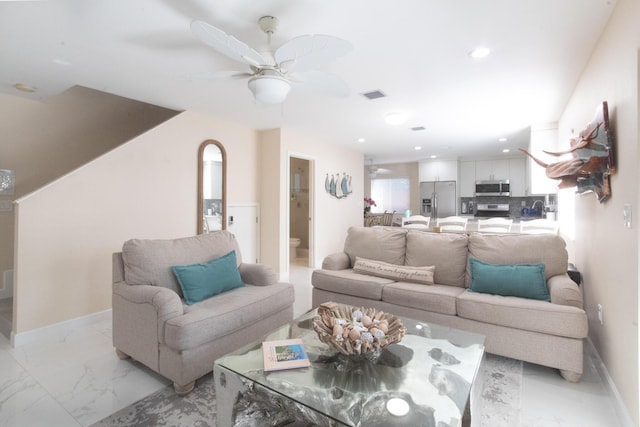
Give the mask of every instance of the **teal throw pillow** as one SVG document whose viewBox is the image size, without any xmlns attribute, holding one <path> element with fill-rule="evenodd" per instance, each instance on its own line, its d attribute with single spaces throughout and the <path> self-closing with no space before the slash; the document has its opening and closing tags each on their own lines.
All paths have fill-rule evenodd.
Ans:
<svg viewBox="0 0 640 427">
<path fill-rule="evenodd" d="M 548 301 L 550 301 L 550 296 L 545 277 L 545 268 L 544 264 L 518 264 L 514 265 L 502 264 L 489 264 L 473 258 L 469 258 L 471 278 L 470 290 L 475 292 L 492 294 L 506 296 L 513 296 Z"/>
<path fill-rule="evenodd" d="M 221 257 L 211 260 L 206 263 L 183 266 L 173 266 L 172 269 L 178 281 L 187 304 L 190 305 L 219 294 L 245 285 L 242 281 L 238 270 L 235 251 L 232 251 Z"/>
</svg>

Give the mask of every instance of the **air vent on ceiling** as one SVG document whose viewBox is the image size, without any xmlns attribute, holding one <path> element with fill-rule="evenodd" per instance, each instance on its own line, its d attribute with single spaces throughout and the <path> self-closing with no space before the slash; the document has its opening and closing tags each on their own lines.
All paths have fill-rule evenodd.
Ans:
<svg viewBox="0 0 640 427">
<path fill-rule="evenodd" d="M 415 131 L 423 131 L 427 129 L 423 126 L 417 126 L 415 127 L 411 127 L 410 130 Z"/>
<path fill-rule="evenodd" d="M 368 99 L 371 100 L 381 98 L 386 96 L 383 92 L 379 90 L 375 90 L 375 91 L 368 92 L 361 94 L 364 96 Z"/>
</svg>

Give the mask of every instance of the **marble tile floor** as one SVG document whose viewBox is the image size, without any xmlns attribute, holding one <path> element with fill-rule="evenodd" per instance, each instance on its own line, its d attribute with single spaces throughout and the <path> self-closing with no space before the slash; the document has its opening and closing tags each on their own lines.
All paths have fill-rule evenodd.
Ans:
<svg viewBox="0 0 640 427">
<path fill-rule="evenodd" d="M 81 327 L 76 325 L 58 328 L 46 338 L 14 349 L 6 338 L 0 334 L 0 425 L 7 427 L 65 427 L 88 426 L 114 412 L 168 385 L 169 381 L 131 360 L 120 360 L 116 357 L 111 340 L 111 316 L 109 311 L 93 317 L 91 322 Z M 555 370 L 525 363 L 521 392 L 520 426 L 529 427 L 623 426 L 615 413 L 613 404 L 594 365 L 594 358 L 587 351 L 585 361 L 585 376 L 579 384 L 572 384 L 563 380 Z M 289 281 L 295 285 L 296 297 L 295 316 L 311 308 L 310 270 L 305 261 L 291 262 Z M 474 422 L 475 426 L 482 427 L 480 423 Z"/>
</svg>

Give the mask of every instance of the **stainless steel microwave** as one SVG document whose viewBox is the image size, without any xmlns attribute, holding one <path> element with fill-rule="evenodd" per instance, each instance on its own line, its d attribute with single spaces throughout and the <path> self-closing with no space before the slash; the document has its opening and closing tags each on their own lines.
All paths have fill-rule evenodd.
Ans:
<svg viewBox="0 0 640 427">
<path fill-rule="evenodd" d="M 476 181 L 475 189 L 475 193 L 476 197 L 489 196 L 510 196 L 510 187 L 509 180 L 484 180 L 482 181 Z"/>
</svg>

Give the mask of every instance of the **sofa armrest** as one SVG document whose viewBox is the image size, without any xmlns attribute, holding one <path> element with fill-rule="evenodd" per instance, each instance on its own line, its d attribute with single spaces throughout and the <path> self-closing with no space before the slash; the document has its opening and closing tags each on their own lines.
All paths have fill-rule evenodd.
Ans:
<svg viewBox="0 0 640 427">
<path fill-rule="evenodd" d="M 583 296 L 580 288 L 567 274 L 553 276 L 548 279 L 547 283 L 551 297 L 551 303 L 575 307 L 578 308 L 583 309 Z"/>
<path fill-rule="evenodd" d="M 350 263 L 350 259 L 348 255 L 344 252 L 337 253 L 331 254 L 325 257 L 322 264 L 322 269 L 331 270 L 342 270 L 347 269 L 351 267 Z"/>
<path fill-rule="evenodd" d="M 114 316 L 114 335 L 117 325 L 121 325 L 125 329 L 134 329 L 130 320 L 136 318 L 136 328 L 142 327 L 139 321 L 141 316 L 145 318 L 142 323 L 154 327 L 153 333 L 160 342 L 164 342 L 164 325 L 167 320 L 184 314 L 183 304 L 178 294 L 170 289 L 158 286 L 144 285 L 130 285 L 125 282 L 117 282 L 112 285 L 113 293 L 112 301 Z M 148 329 L 145 333 L 152 333 Z"/>
<path fill-rule="evenodd" d="M 278 276 L 272 268 L 262 264 L 256 264 L 240 263 L 239 270 L 241 278 L 244 283 L 260 286 L 266 286 L 276 284 L 278 281 Z"/>
</svg>

